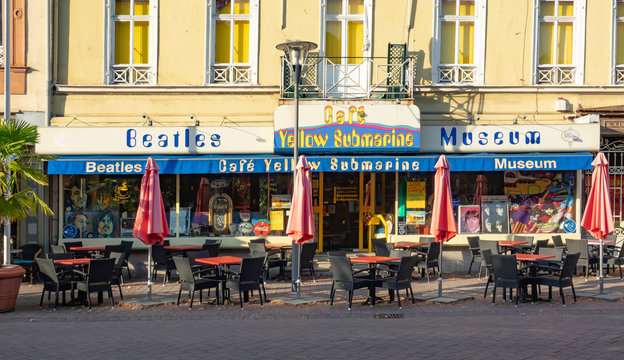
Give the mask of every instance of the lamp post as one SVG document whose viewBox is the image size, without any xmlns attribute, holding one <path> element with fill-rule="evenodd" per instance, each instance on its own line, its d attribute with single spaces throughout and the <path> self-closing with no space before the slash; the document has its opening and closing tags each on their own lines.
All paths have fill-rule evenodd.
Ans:
<svg viewBox="0 0 624 360">
<path fill-rule="evenodd" d="M 294 77 L 294 90 L 295 108 L 294 131 L 293 162 L 293 187 L 296 182 L 296 166 L 298 159 L 299 131 L 299 84 L 301 76 L 301 71 L 303 66 L 306 62 L 309 51 L 318 48 L 315 43 L 307 41 L 288 41 L 277 45 L 276 48 L 284 52 L 287 63 Z M 294 242 L 293 247 L 293 253 L 298 254 L 293 259 L 292 271 L 291 275 L 292 283 L 292 291 L 297 291 L 298 295 L 300 294 L 299 264 L 300 252 L 300 245 Z"/>
</svg>

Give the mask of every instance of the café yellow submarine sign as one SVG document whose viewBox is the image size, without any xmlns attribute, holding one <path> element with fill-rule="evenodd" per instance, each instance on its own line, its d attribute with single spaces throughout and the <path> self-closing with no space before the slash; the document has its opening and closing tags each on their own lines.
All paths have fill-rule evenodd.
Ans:
<svg viewBox="0 0 624 360">
<path fill-rule="evenodd" d="M 316 103 L 300 105 L 299 114 L 299 134 L 298 148 L 301 153 L 344 153 L 417 152 L 420 147 L 420 116 L 419 109 L 413 105 L 389 104 L 375 104 L 359 102 L 342 103 Z M 295 142 L 294 129 L 295 105 L 282 105 L 276 109 L 274 116 L 274 152 L 279 153 L 291 153 Z"/>
</svg>

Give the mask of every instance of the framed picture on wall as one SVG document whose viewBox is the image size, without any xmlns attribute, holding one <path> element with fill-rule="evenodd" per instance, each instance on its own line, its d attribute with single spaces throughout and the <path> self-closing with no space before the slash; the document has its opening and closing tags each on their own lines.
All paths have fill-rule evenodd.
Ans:
<svg viewBox="0 0 624 360">
<path fill-rule="evenodd" d="M 481 210 L 479 205 L 461 205 L 458 209 L 458 215 L 459 233 L 472 234 L 476 234 L 480 233 L 481 227 Z"/>
<path fill-rule="evenodd" d="M 490 195 L 482 197 L 481 206 L 482 230 L 483 234 L 494 233 L 509 233 L 508 201 L 506 195 Z"/>
</svg>

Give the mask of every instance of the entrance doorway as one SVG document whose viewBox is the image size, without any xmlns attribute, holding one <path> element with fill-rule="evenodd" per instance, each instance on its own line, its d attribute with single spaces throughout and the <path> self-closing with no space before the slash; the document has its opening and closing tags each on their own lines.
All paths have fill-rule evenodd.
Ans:
<svg viewBox="0 0 624 360">
<path fill-rule="evenodd" d="M 323 177 L 324 188 L 323 193 L 323 246 L 324 250 L 348 249 L 355 249 L 359 248 L 360 211 L 359 200 L 360 188 L 359 183 L 360 173 L 340 172 L 324 172 Z"/>
</svg>

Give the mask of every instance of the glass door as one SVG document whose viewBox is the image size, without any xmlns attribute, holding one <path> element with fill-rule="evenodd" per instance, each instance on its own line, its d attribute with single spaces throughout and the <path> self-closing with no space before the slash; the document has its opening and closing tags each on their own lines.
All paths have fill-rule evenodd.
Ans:
<svg viewBox="0 0 624 360">
<path fill-rule="evenodd" d="M 323 205 L 322 209 L 323 213 L 322 229 L 323 245 L 323 251 L 341 249 L 356 249 L 360 248 L 360 208 L 359 204 L 360 194 L 360 175 L 357 173 L 343 172 L 325 172 L 323 175 Z"/>
</svg>

